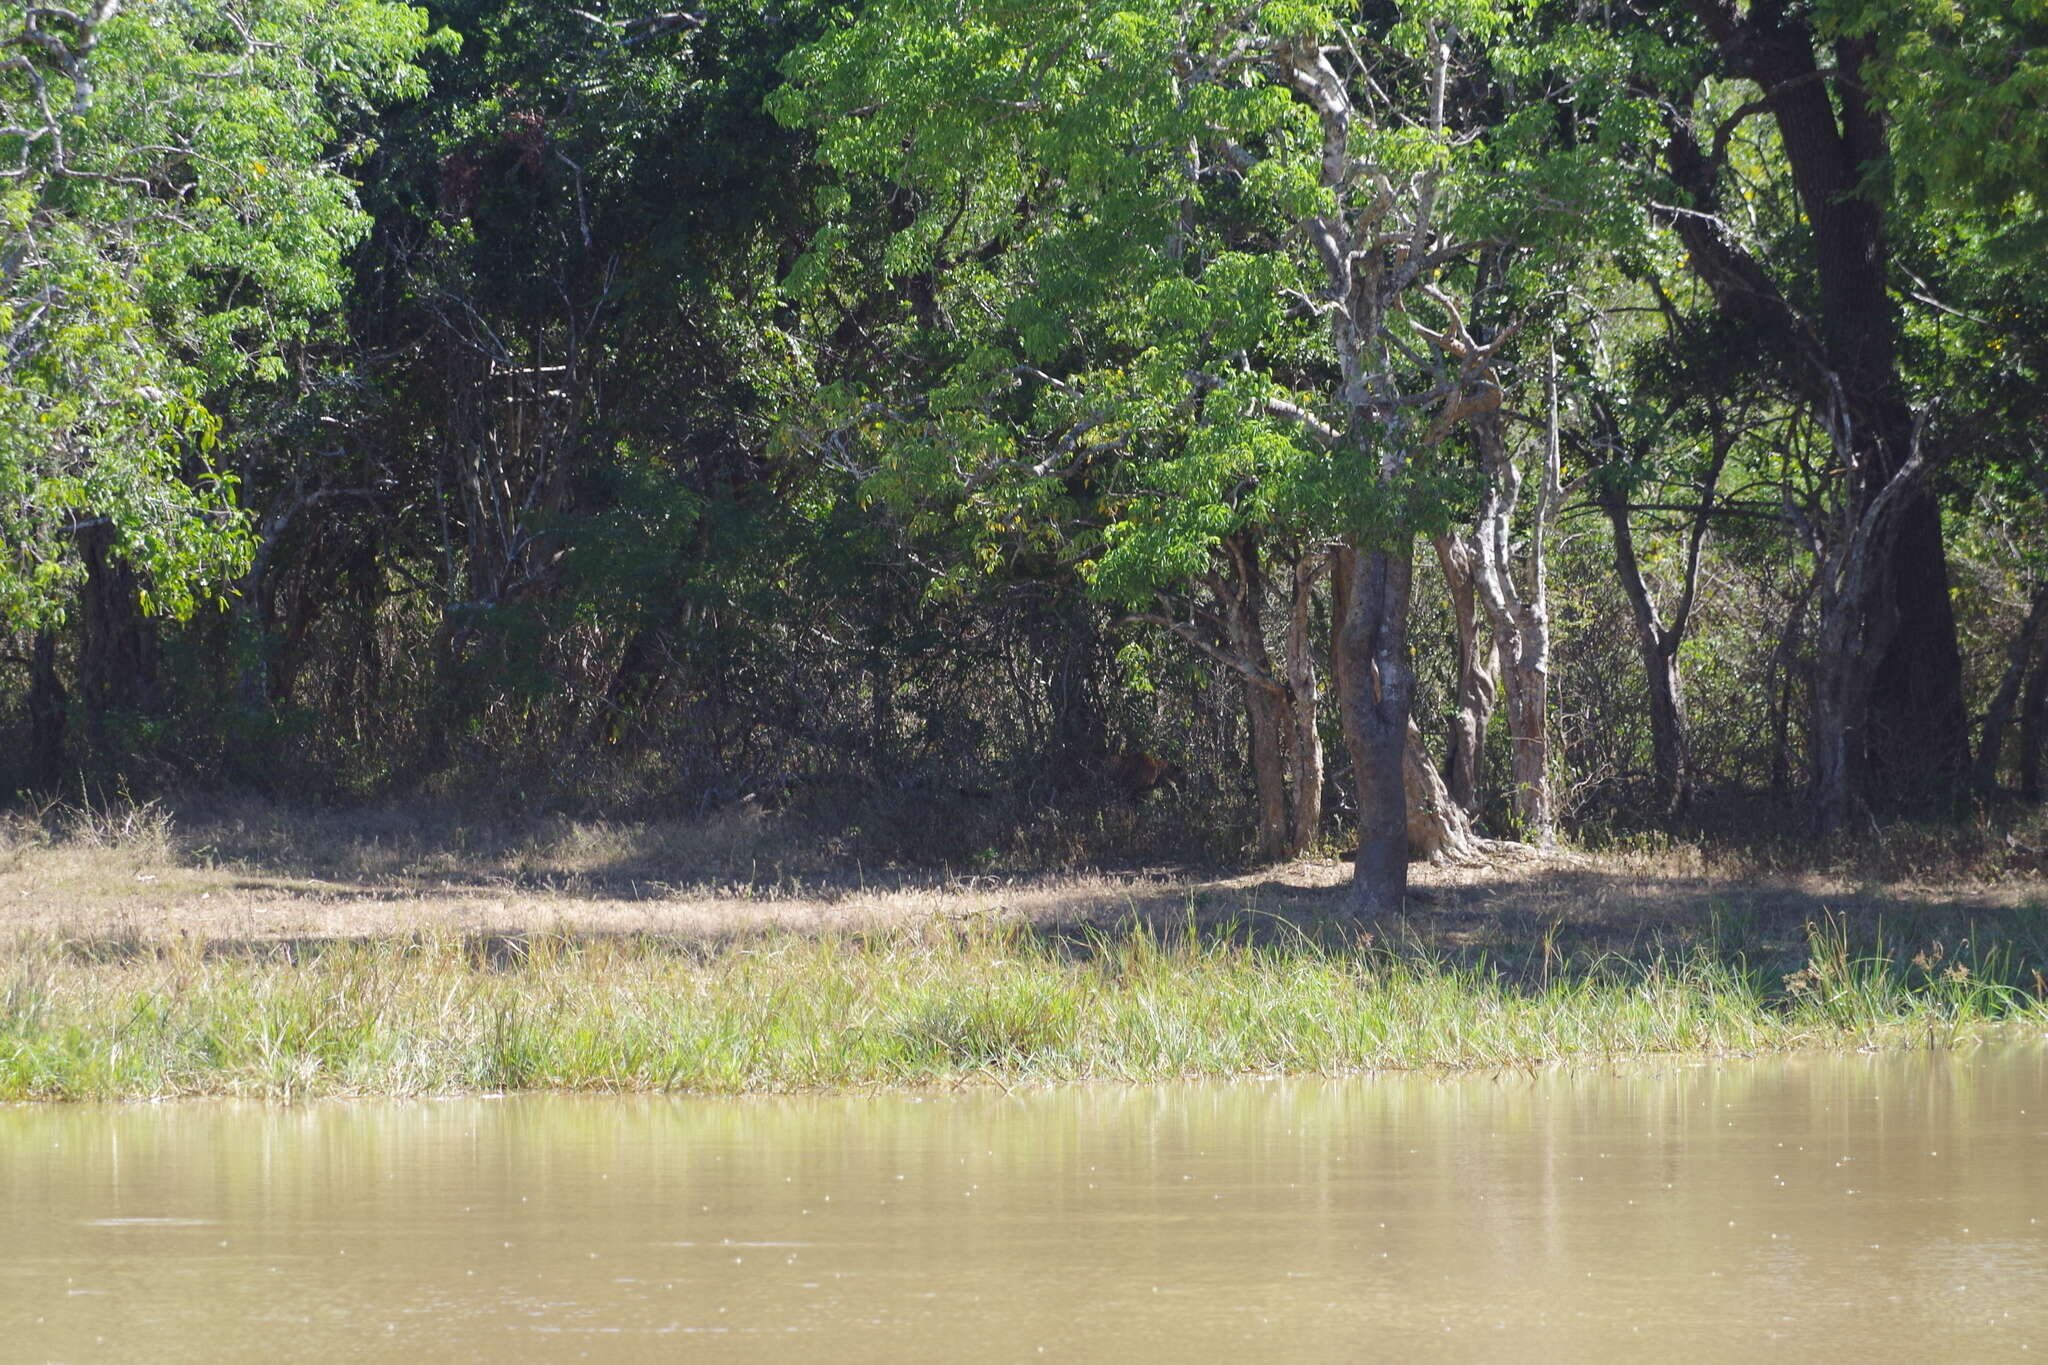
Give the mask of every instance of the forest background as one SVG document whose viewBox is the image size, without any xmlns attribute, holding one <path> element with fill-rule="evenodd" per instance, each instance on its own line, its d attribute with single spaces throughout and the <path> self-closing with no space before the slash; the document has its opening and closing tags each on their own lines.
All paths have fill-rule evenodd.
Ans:
<svg viewBox="0 0 2048 1365">
<path fill-rule="evenodd" d="M 995 868 L 1151 857 L 1270 860 L 1358 839 L 1357 909 L 1396 905 L 1410 854 L 1466 857 L 1479 834 L 1532 841 L 1861 839 L 1901 818 L 2006 830 L 2039 808 L 2048 724 L 2048 12 L 2032 0 L 1591 5 L 1442 0 L 1411 4 L 727 3 L 692 11 L 482 0 L 414 7 L 373 0 L 105 1 L 73 8 L 0 3 L 0 614 L 1 783 L 20 800 L 233 792 L 336 805 L 426 793 L 517 813 L 768 814 L 848 859 Z"/>
</svg>

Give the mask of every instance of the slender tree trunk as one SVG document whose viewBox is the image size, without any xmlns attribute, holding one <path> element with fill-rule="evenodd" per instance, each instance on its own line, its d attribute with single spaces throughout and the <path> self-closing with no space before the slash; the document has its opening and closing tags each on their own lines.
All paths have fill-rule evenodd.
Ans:
<svg viewBox="0 0 2048 1365">
<path fill-rule="evenodd" d="M 1324 755 L 1319 728 L 1320 695 L 1311 638 L 1314 584 L 1318 572 L 1316 562 L 1304 553 L 1296 558 L 1292 568 L 1291 603 L 1286 646 L 1288 679 L 1293 715 L 1291 754 L 1292 815 L 1291 850 L 1296 853 L 1314 846 L 1321 835 Z"/>
<path fill-rule="evenodd" d="M 1655 797 L 1659 812 L 1675 814 L 1689 802 L 1691 781 L 1683 686 L 1677 655 L 1681 640 L 1678 632 L 1667 628 L 1661 620 L 1640 566 L 1633 539 L 1628 506 L 1618 492 L 1603 491 L 1600 501 L 1611 525 L 1616 575 L 1630 604 L 1639 656 L 1645 671 L 1652 730 Z"/>
<path fill-rule="evenodd" d="M 1448 796 L 1471 818 L 1477 819 L 1485 786 L 1485 737 L 1498 696 L 1495 674 L 1497 650 L 1492 634 L 1481 630 L 1474 581 L 1476 550 L 1470 537 L 1438 535 L 1433 542 L 1451 606 L 1456 637 L 1457 695 L 1455 710 L 1449 722 L 1444 777 Z"/>
<path fill-rule="evenodd" d="M 1547 621 L 1533 622 L 1525 618 L 1519 633 L 1524 645 L 1509 667 L 1508 710 L 1515 806 L 1525 839 L 1543 847 L 1555 842 L 1554 800 L 1549 775 L 1550 752 L 1548 726 L 1548 644 Z"/>
<path fill-rule="evenodd" d="M 1527 593 L 1515 581 L 1512 562 L 1512 526 L 1523 480 L 1506 442 L 1505 419 L 1496 410 L 1474 418 L 1470 426 L 1487 478 L 1477 519 L 1475 585 L 1488 613 L 1501 663 L 1509 732 L 1513 806 L 1524 838 L 1544 846 L 1554 841 L 1553 803 L 1549 777 L 1548 682 L 1550 644 L 1544 539 L 1554 504 L 1554 449 L 1547 452 L 1546 472 L 1529 537 L 1531 567 Z"/>
<path fill-rule="evenodd" d="M 1677 656 L 1678 639 L 1670 639 L 1656 651 L 1643 653 L 1651 712 L 1655 791 L 1658 809 L 1668 815 L 1679 814 L 1689 805 L 1692 793 L 1690 753 L 1682 675 Z"/>
<path fill-rule="evenodd" d="M 2034 586 L 2028 611 L 2010 649 L 2007 666 L 1987 711 L 1974 763 L 1974 785 L 1983 795 L 1995 794 L 2005 734 L 2013 718 L 2023 685 L 2032 668 L 2048 614 L 2048 580 Z"/>
<path fill-rule="evenodd" d="M 1265 642 L 1264 613 L 1265 585 L 1257 538 L 1249 530 L 1227 539 L 1224 547 L 1230 560 L 1231 576 L 1212 579 L 1211 588 L 1218 596 L 1233 652 L 1244 665 L 1245 699 L 1258 804 L 1257 848 L 1260 859 L 1270 862 L 1285 859 L 1294 852 L 1287 789 L 1293 719 L 1287 690 L 1278 680 Z"/>
</svg>

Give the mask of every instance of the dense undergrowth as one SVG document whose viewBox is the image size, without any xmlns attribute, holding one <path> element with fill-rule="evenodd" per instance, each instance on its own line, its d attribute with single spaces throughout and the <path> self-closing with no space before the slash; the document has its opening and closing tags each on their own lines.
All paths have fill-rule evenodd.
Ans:
<svg viewBox="0 0 2048 1365">
<path fill-rule="evenodd" d="M 916 927 L 871 935 L 783 936 L 713 945 L 648 938 L 418 936 L 407 940 L 209 949 L 195 941 L 76 942 L 28 935 L 0 948 L 0 1099 L 17 1100 L 460 1093 L 535 1089 L 722 1093 L 990 1083 L 1001 1085 L 1421 1068 L 1499 1068 L 1658 1054 L 1728 1055 L 1787 1049 L 1951 1046 L 2010 1022 L 2048 1023 L 2036 970 L 1998 949 L 1959 959 L 1934 949 L 1858 951 L 1842 924 L 1814 926 L 1803 965 L 1790 972 L 1712 953 L 1504 965 L 1377 943 L 1360 931 L 1246 923 L 1169 934 L 1140 928 L 1062 936 L 1003 925 Z"/>
</svg>

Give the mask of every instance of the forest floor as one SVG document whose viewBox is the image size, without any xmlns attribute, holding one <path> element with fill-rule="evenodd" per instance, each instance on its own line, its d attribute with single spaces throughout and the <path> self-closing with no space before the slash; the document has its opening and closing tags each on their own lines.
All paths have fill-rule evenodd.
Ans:
<svg viewBox="0 0 2048 1365">
<path fill-rule="evenodd" d="M 1248 872 L 1159 865 L 1001 876 L 901 867 L 872 870 L 796 852 L 799 839 L 764 815 L 711 823 L 467 822 L 444 809 L 395 807 L 370 812 L 322 813 L 243 803 L 174 818 L 159 806 L 74 815 L 58 832 L 21 822 L 0 834 L 0 934 L 23 931 L 89 940 L 195 939 L 219 944 L 373 939 L 414 934 L 651 936 L 723 941 L 763 934 L 873 931 L 936 922 L 1011 923 L 1041 931 L 1244 923 L 1307 926 L 1339 914 L 1350 866 L 1336 857 L 1305 858 Z M 2036 939 L 2048 964 L 2048 859 L 2020 844 L 1972 861 L 1908 854 L 1886 866 L 1803 868 L 1711 857 L 1685 845 L 1652 852 L 1544 855 L 1512 846 L 1474 866 L 1413 866 L 1409 913 L 1370 927 L 1381 938 L 1467 960 L 1478 954 L 1508 966 L 1528 957 L 1640 956 L 1698 946 L 1768 958 L 1805 951 L 1808 926 L 1832 919 L 1865 936 L 1949 949 L 1975 932 Z"/>
</svg>

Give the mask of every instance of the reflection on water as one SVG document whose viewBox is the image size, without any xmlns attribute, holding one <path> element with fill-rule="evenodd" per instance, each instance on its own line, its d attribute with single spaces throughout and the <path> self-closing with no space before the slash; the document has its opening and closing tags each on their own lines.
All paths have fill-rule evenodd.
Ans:
<svg viewBox="0 0 2048 1365">
<path fill-rule="evenodd" d="M 1956 1056 L 1820 1057 L 1487 1078 L 1266 1081 L 1159 1088 L 729 1101 L 591 1098 L 257 1106 L 22 1107 L 0 1111 L 0 1358 L 28 1361 L 739 1359 L 872 1360 L 1296 1360 L 1745 1358 L 1796 1350 L 1871 1360 L 2048 1351 L 2048 1051 L 2029 1040 Z"/>
</svg>

